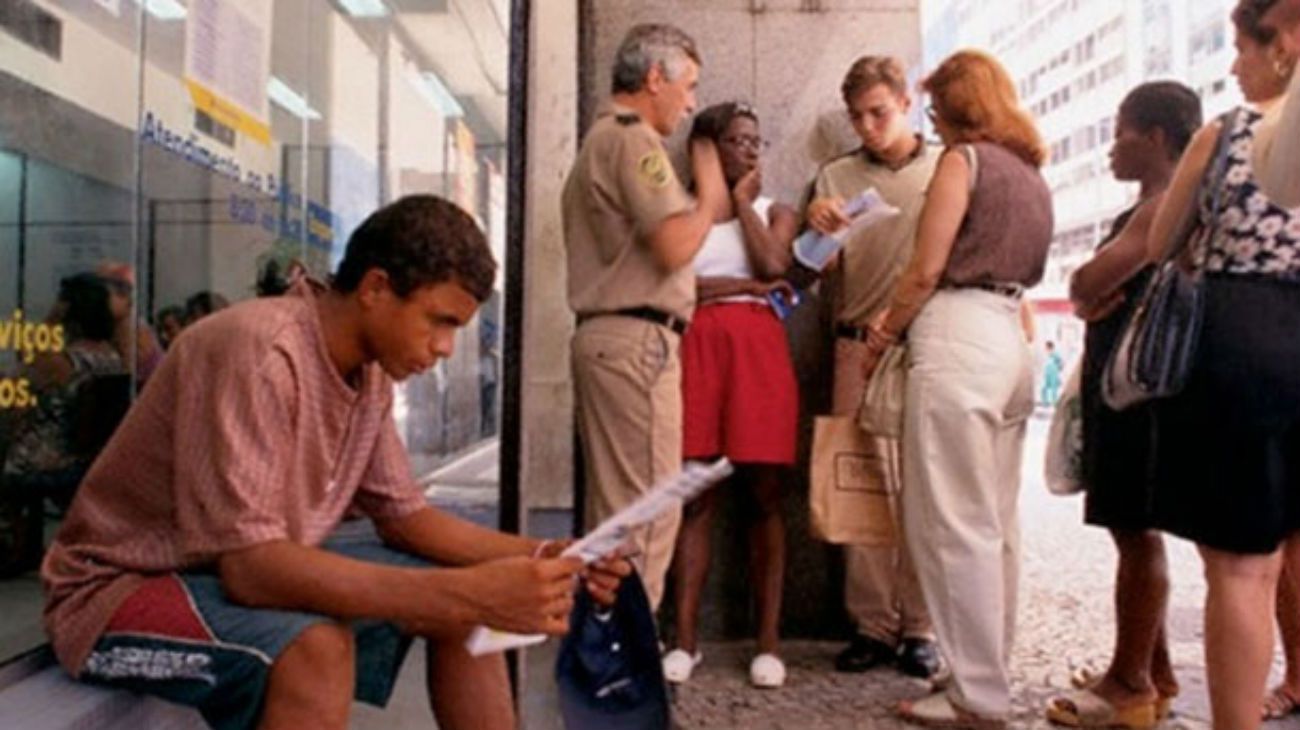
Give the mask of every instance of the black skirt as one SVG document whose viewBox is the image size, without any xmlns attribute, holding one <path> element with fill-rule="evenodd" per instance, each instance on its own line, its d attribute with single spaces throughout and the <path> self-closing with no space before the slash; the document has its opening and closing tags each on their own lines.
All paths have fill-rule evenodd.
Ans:
<svg viewBox="0 0 1300 730">
<path fill-rule="evenodd" d="M 1121 287 L 1125 302 L 1105 319 L 1089 323 L 1086 331 L 1080 390 L 1083 421 L 1082 473 L 1086 489 L 1084 515 L 1085 523 L 1113 529 L 1144 530 L 1154 528 L 1152 477 L 1153 414 L 1149 406 L 1141 405 L 1117 412 L 1106 406 L 1101 395 L 1101 383 L 1106 364 L 1151 277 L 1153 267 L 1146 267 Z M 1117 217 L 1110 236 L 1098 248 L 1104 248 L 1121 230 L 1135 210 L 1136 206 Z"/>
<path fill-rule="evenodd" d="M 1206 308 L 1194 370 L 1184 393 L 1155 404 L 1154 478 L 1153 512 L 1158 527 L 1202 545 L 1235 553 L 1271 554 L 1300 524 L 1300 283 L 1265 277 L 1210 275 L 1206 281 Z"/>
</svg>

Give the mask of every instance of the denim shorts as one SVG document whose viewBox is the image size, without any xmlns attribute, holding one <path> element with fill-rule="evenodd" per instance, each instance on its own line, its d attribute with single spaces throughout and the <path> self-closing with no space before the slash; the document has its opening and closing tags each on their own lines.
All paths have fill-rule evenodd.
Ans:
<svg viewBox="0 0 1300 730">
<path fill-rule="evenodd" d="M 331 617 L 304 612 L 251 608 L 228 601 L 214 572 L 186 572 L 149 577 L 118 609 L 85 664 L 80 679 L 89 683 L 144 693 L 196 708 L 214 729 L 231 730 L 255 727 L 261 714 L 273 661 L 306 629 L 317 623 L 336 623 Z M 389 698 L 412 638 L 392 623 L 374 620 L 351 621 L 356 646 L 356 700 L 383 707 Z M 330 552 L 368 562 L 405 567 L 430 566 L 426 560 L 385 547 L 372 530 L 353 524 L 340 529 L 320 547 Z"/>
</svg>

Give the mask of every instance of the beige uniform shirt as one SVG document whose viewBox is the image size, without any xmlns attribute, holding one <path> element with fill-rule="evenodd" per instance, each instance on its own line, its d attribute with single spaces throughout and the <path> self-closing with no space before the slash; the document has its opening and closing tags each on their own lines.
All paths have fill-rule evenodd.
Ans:
<svg viewBox="0 0 1300 730">
<path fill-rule="evenodd" d="M 817 175 L 814 185 L 814 198 L 840 197 L 846 200 L 870 187 L 875 187 L 883 199 L 900 210 L 899 215 L 871 226 L 845 242 L 840 268 L 830 277 L 837 294 L 836 321 L 864 326 L 874 314 L 887 305 L 894 286 L 913 253 L 918 222 L 928 186 L 942 149 L 923 143 L 917 154 L 899 170 L 893 170 L 872 160 L 865 151 L 859 150 L 828 162 Z"/>
<path fill-rule="evenodd" d="M 689 264 L 674 272 L 666 272 L 656 263 L 647 238 L 665 218 L 688 210 L 694 205 L 674 172 L 657 131 L 630 110 L 607 101 L 583 143 L 563 189 L 562 208 L 568 271 L 569 306 L 579 316 L 636 307 L 652 307 L 689 320 L 695 299 L 695 276 Z"/>
</svg>

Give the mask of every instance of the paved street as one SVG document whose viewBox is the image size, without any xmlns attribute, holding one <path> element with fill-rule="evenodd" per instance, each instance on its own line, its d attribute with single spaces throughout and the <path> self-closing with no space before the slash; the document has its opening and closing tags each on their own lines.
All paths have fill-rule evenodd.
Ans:
<svg viewBox="0 0 1300 730">
<path fill-rule="evenodd" d="M 1040 717 L 1046 700 L 1067 687 L 1070 670 L 1078 664 L 1107 659 L 1113 639 L 1111 596 L 1115 559 L 1114 549 L 1103 531 L 1081 525 L 1082 499 L 1056 497 L 1045 492 L 1041 476 L 1042 454 L 1047 424 L 1045 416 L 1032 421 L 1026 455 L 1022 493 L 1023 560 L 1019 631 L 1013 666 L 1016 694 L 1014 727 L 1038 730 L 1053 727 Z M 908 727 L 891 716 L 897 700 L 923 696 L 928 686 L 887 669 L 847 676 L 830 670 L 840 644 L 802 641 L 782 645 L 790 676 L 784 689 L 761 691 L 748 686 L 747 669 L 752 649 L 748 642 L 705 643 L 705 660 L 690 683 L 676 691 L 675 725 L 689 730 L 896 730 Z M 1201 648 L 1201 609 L 1204 587 L 1195 550 L 1185 542 L 1170 539 L 1169 553 L 1173 585 L 1169 622 L 1172 652 L 1183 690 L 1172 717 L 1162 728 L 1196 730 L 1209 727 Z M 471 452 L 424 480 L 431 497 L 490 524 L 494 519 L 494 445 Z M 408 726 L 413 718 L 427 718 L 422 687 L 422 659 L 417 652 L 403 676 L 392 707 L 386 712 L 359 707 L 353 729 Z M 529 729 L 548 730 L 560 727 L 549 683 L 542 681 L 527 696 Z M 555 643 L 529 651 L 529 671 L 543 677 L 549 674 Z M 1300 730 L 1300 716 L 1266 726 L 1268 730 Z"/>
<path fill-rule="evenodd" d="M 1046 492 L 1040 475 L 1047 420 L 1040 418 L 1033 422 L 1025 461 L 1022 506 L 1024 553 L 1018 639 L 1013 662 L 1016 702 L 1013 726 L 1024 728 L 1051 727 L 1040 717 L 1045 700 L 1068 686 L 1069 670 L 1082 662 L 1107 658 L 1114 637 L 1111 598 L 1115 560 L 1114 548 L 1103 531 L 1081 525 L 1082 499 L 1056 497 Z M 839 675 L 829 668 L 839 645 L 819 642 L 789 642 L 783 648 L 790 674 L 785 688 L 766 691 L 749 688 L 746 675 L 751 648 L 745 643 L 705 644 L 705 660 L 690 683 L 677 692 L 676 719 L 681 728 L 720 728 L 825 730 L 854 729 L 890 730 L 907 726 L 890 716 L 896 700 L 925 695 L 926 685 L 883 669 L 860 675 Z M 1183 689 L 1166 728 L 1207 728 L 1208 713 L 1201 649 L 1201 610 L 1204 586 L 1196 553 L 1188 543 L 1170 540 L 1170 559 L 1173 585 L 1169 621 L 1172 653 Z M 1300 729 L 1300 718 L 1267 726 L 1279 730 Z"/>
</svg>

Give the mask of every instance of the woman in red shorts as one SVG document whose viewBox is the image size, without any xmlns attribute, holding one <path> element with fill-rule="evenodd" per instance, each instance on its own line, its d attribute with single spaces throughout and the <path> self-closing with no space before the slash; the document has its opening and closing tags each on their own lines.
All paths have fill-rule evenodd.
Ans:
<svg viewBox="0 0 1300 730">
<path fill-rule="evenodd" d="M 682 344 L 684 432 L 683 456 L 690 461 L 726 456 L 738 467 L 730 483 L 750 495 L 751 582 L 755 587 L 758 621 L 758 653 L 749 667 L 751 682 L 758 687 L 779 687 L 785 682 L 785 666 L 776 654 L 784 564 L 784 526 L 780 509 L 783 472 L 795 462 L 797 388 L 783 324 L 766 297 L 771 293 L 788 296 L 792 291 L 780 278 L 791 261 L 790 247 L 798 226 L 794 210 L 763 195 L 759 158 L 763 144 L 755 111 L 742 103 L 724 103 L 708 107 L 695 118 L 690 137 L 709 137 L 716 143 L 731 196 L 728 212 L 714 224 L 694 262 L 698 306 Z M 663 658 L 666 679 L 676 683 L 685 682 L 702 657 L 698 649 L 697 622 L 700 600 L 710 561 L 710 531 L 718 496 L 717 489 L 708 491 L 687 507 L 676 549 L 674 584 L 678 645 Z"/>
</svg>

